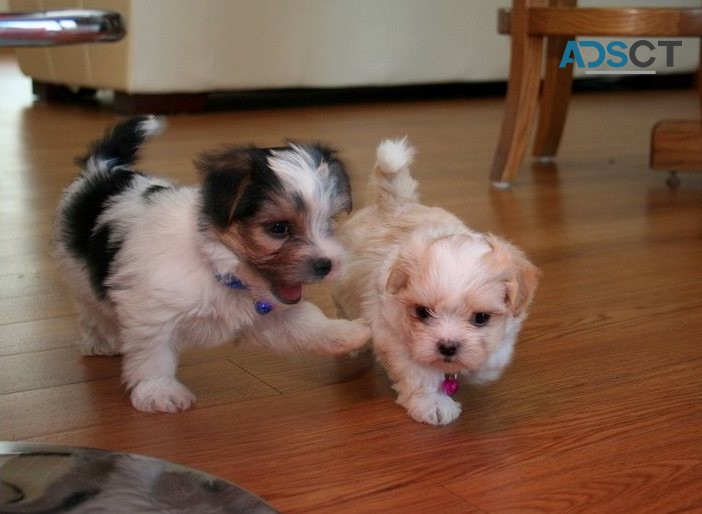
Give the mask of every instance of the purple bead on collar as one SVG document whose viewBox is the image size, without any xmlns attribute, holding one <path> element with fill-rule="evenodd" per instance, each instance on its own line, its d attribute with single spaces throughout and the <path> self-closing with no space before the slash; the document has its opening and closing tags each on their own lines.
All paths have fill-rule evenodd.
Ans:
<svg viewBox="0 0 702 514">
<path fill-rule="evenodd" d="M 221 284 L 232 289 L 239 290 L 248 290 L 249 288 L 247 284 L 231 273 L 226 273 L 224 274 L 219 274 L 215 275 L 216 280 Z M 273 310 L 273 303 L 265 299 L 255 300 L 254 307 L 255 311 L 260 315 L 265 315 L 269 313 Z"/>
<path fill-rule="evenodd" d="M 273 309 L 273 305 L 269 301 L 265 300 L 257 300 L 254 304 L 255 309 L 258 314 L 263 315 L 270 313 Z"/>
<path fill-rule="evenodd" d="M 442 390 L 447 396 L 452 396 L 458 391 L 460 383 L 459 380 L 459 373 L 453 373 L 451 374 L 447 373 L 441 385 Z"/>
</svg>

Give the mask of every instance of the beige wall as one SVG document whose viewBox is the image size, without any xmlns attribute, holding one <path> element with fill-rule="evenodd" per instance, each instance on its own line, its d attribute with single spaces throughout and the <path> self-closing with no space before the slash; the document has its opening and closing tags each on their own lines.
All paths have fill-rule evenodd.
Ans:
<svg viewBox="0 0 702 514">
<path fill-rule="evenodd" d="M 510 0 L 200 0 L 8 0 L 18 10 L 60 9 L 68 7 L 109 9 L 119 11 L 126 19 L 129 34 L 123 41 L 113 44 L 31 49 L 19 49 L 17 53 L 22 71 L 35 79 L 69 85 L 113 89 L 130 93 L 189 92 L 287 87 L 347 87 L 445 82 L 502 80 L 508 78 L 510 38 L 496 33 L 497 7 L 510 5 Z M 675 53 L 675 68 L 666 68 L 664 58 L 657 58 L 653 69 L 659 73 L 692 71 L 697 68 L 699 42 L 689 38 Z M 605 0 L 581 0 L 580 5 L 666 5 L 699 6 L 699 0 Z M 592 61 L 594 57 L 583 51 L 584 60 Z M 576 69 L 576 76 L 583 76 L 586 70 Z"/>
</svg>

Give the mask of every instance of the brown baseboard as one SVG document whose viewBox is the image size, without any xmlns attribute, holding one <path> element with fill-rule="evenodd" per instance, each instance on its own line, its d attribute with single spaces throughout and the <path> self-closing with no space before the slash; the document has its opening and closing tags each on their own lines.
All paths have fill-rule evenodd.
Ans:
<svg viewBox="0 0 702 514">
<path fill-rule="evenodd" d="M 204 111 L 207 105 L 208 93 L 202 93 L 150 94 L 130 94 L 122 92 L 115 92 L 114 101 L 114 107 L 117 112 L 125 114 L 136 114 L 141 113 L 164 114 L 194 113 Z"/>
<path fill-rule="evenodd" d="M 116 111 L 126 114 L 143 113 L 171 114 L 200 112 L 204 110 L 213 111 L 261 109 L 318 105 L 328 105 L 447 99 L 499 97 L 505 95 L 507 87 L 506 81 L 462 82 L 393 86 L 373 86 L 338 88 L 296 88 L 204 93 L 132 94 L 115 91 L 113 107 Z M 667 89 L 687 89 L 695 86 L 695 73 L 628 77 L 582 78 L 573 81 L 573 92 L 598 92 Z M 80 89 L 77 95 L 74 90 L 58 84 L 48 84 L 35 81 L 35 93 L 41 99 L 48 101 L 84 101 L 90 99 L 90 89 Z"/>
</svg>

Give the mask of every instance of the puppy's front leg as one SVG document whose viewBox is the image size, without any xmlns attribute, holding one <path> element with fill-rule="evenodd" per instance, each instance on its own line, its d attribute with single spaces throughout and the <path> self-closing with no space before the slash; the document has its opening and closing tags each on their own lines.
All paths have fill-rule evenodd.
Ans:
<svg viewBox="0 0 702 514">
<path fill-rule="evenodd" d="M 293 351 L 300 350 L 325 355 L 341 355 L 361 347 L 371 338 L 371 330 L 359 320 L 330 319 L 326 317 L 322 311 L 314 305 L 308 302 L 300 303 L 275 310 L 271 313 L 260 318 L 245 332 L 245 338 L 252 342 L 262 345 L 277 351 Z"/>
<path fill-rule="evenodd" d="M 123 380 L 131 393 L 131 403 L 136 409 L 146 412 L 167 412 L 172 413 L 187 410 L 195 403 L 196 397 L 182 384 L 175 378 L 178 359 L 177 350 L 171 338 L 171 330 L 162 326 L 123 331 L 122 338 L 124 342 L 123 351 Z"/>
<path fill-rule="evenodd" d="M 393 382 L 393 387 L 398 395 L 396 402 L 405 408 L 408 414 L 416 421 L 435 425 L 445 425 L 455 420 L 461 413 L 461 404 L 455 401 L 442 390 L 443 374 L 419 365 L 407 357 L 407 351 L 398 344 L 383 344 L 383 337 L 382 332 L 375 332 L 374 337 L 374 345 L 378 356 Z"/>
<path fill-rule="evenodd" d="M 433 373 L 427 373 L 422 370 L 402 377 L 392 385 L 398 393 L 397 403 L 405 407 L 408 413 L 414 420 L 433 425 L 445 425 L 454 421 L 461 413 L 461 404 L 455 401 L 441 390 L 441 383 L 444 375 Z"/>
<path fill-rule="evenodd" d="M 392 386 L 398 393 L 397 403 L 406 408 L 408 414 L 416 421 L 438 426 L 452 423 L 461 413 L 461 404 L 455 401 L 441 391 L 431 390 L 427 387 L 417 388 L 410 381 L 400 380 Z M 433 380 L 431 389 L 440 389 L 440 380 Z"/>
</svg>

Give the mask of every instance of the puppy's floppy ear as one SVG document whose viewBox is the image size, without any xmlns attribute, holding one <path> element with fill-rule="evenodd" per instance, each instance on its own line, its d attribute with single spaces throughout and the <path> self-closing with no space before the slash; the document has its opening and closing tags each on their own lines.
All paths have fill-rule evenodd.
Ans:
<svg viewBox="0 0 702 514">
<path fill-rule="evenodd" d="M 409 276 L 401 265 L 395 264 L 390 270 L 386 285 L 386 291 L 392 295 L 396 294 L 407 286 Z"/>
<path fill-rule="evenodd" d="M 390 267 L 385 289 L 389 293 L 393 295 L 396 294 L 409 286 L 410 276 L 416 276 L 420 275 L 423 268 L 422 264 L 425 260 L 425 254 L 427 249 L 426 240 L 423 234 L 413 234 L 399 255 L 395 256 L 393 261 Z"/>
<path fill-rule="evenodd" d="M 541 273 L 539 269 L 529 261 L 525 254 L 518 248 L 510 243 L 492 234 L 487 234 L 486 239 L 492 250 L 492 256 L 500 274 L 502 275 L 506 290 L 506 304 L 513 316 L 519 316 L 525 311 L 531 302 L 535 293 Z"/>
<path fill-rule="evenodd" d="M 203 212 L 218 228 L 225 228 L 232 224 L 237 200 L 241 196 L 241 192 L 246 184 L 249 183 L 253 165 L 252 152 L 251 148 L 235 147 L 213 152 L 202 153 L 195 162 L 195 166 L 202 175 Z"/>
</svg>

